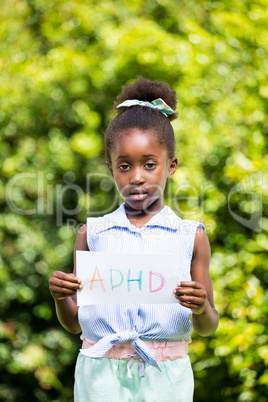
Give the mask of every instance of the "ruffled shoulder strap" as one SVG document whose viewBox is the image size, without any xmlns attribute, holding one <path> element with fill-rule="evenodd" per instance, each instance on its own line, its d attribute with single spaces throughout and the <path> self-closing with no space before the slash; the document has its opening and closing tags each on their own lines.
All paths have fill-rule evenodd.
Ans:
<svg viewBox="0 0 268 402">
<path fill-rule="evenodd" d="M 94 251 L 94 242 L 97 236 L 109 229 L 113 228 L 117 226 L 121 226 L 125 227 L 127 219 L 124 212 L 123 205 L 121 205 L 118 209 L 111 213 L 107 214 L 102 217 L 91 217 L 87 218 L 87 240 L 88 246 L 90 250 Z"/>
<path fill-rule="evenodd" d="M 206 229 L 203 223 L 196 221 L 183 219 L 182 221 L 181 219 L 180 225 L 178 229 L 178 232 L 179 236 L 183 238 L 183 241 L 185 245 L 187 253 L 190 259 L 192 259 L 194 246 L 196 232 L 199 227 L 205 231 L 206 233 Z"/>
</svg>

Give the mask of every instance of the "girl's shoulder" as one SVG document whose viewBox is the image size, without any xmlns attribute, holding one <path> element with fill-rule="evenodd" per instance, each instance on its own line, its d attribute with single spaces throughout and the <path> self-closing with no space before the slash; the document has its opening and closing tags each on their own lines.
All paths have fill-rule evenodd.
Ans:
<svg viewBox="0 0 268 402">
<path fill-rule="evenodd" d="M 87 226 L 88 225 L 84 224 L 83 225 L 79 227 L 76 238 L 75 247 L 76 250 L 86 250 L 88 249 L 87 242 Z"/>
<path fill-rule="evenodd" d="M 94 217 L 88 217 L 86 222 L 87 232 L 92 234 L 96 233 L 96 234 L 106 230 L 114 226 L 122 226 L 126 225 L 126 218 L 124 210 L 124 206 L 122 203 L 119 208 L 118 208 L 114 211 L 110 213 L 108 213 L 102 216 Z"/>
<path fill-rule="evenodd" d="M 170 207 L 166 206 L 165 207 L 163 213 L 165 214 L 165 218 L 166 226 L 171 228 L 172 229 L 176 229 L 182 234 L 195 234 L 197 230 L 197 228 L 201 228 L 201 230 L 206 231 L 205 225 L 202 222 L 188 219 L 184 219 L 175 214 L 175 213 Z"/>
</svg>

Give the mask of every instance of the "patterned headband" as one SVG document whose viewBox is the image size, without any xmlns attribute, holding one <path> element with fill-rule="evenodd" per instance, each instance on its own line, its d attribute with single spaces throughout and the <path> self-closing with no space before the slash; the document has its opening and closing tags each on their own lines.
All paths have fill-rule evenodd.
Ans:
<svg viewBox="0 0 268 402">
<path fill-rule="evenodd" d="M 160 98 L 157 99 L 152 101 L 153 102 L 144 101 L 140 101 L 135 99 L 129 100 L 127 100 L 117 106 L 117 108 L 124 107 L 129 107 L 137 105 L 139 105 L 151 108 L 155 110 L 158 110 L 166 116 L 174 113 L 174 111 Z"/>
</svg>

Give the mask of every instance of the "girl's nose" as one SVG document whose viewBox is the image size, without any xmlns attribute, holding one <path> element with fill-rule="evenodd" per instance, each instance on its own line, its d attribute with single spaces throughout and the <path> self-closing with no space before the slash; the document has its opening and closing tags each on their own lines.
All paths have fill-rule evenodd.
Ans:
<svg viewBox="0 0 268 402">
<path fill-rule="evenodd" d="M 143 171 L 142 173 L 141 169 L 135 169 L 132 171 L 132 175 L 130 179 L 130 184 L 141 184 L 145 182 L 144 176 L 143 175 Z"/>
</svg>

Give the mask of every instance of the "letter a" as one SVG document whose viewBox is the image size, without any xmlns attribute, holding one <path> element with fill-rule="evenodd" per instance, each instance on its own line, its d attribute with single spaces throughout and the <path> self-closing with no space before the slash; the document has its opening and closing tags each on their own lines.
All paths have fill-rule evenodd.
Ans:
<svg viewBox="0 0 268 402">
<path fill-rule="evenodd" d="M 90 282 L 91 282 L 90 289 L 91 290 L 93 290 L 93 282 L 99 281 L 100 282 L 103 289 L 105 292 L 105 289 L 103 283 L 103 279 L 101 277 L 97 266 L 96 265 L 92 279 Z M 96 274 L 98 275 L 98 279 L 95 279 Z"/>
<path fill-rule="evenodd" d="M 150 271 L 149 274 L 149 288 L 150 292 L 154 292 L 159 291 L 163 288 L 165 284 L 165 280 L 163 276 L 159 273 Z M 154 275 L 160 278 L 161 279 L 161 283 L 159 287 L 156 289 L 152 290 L 152 275 Z"/>
</svg>

